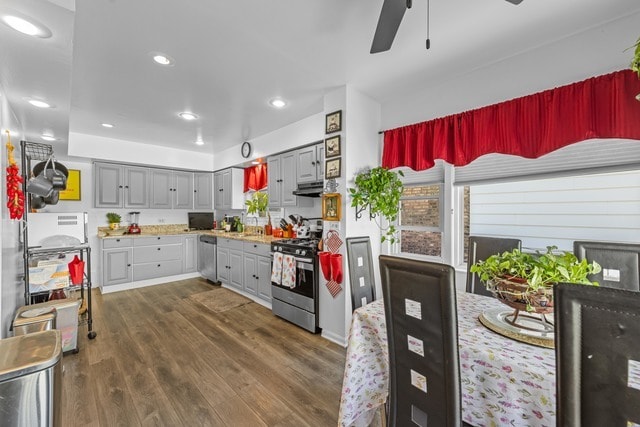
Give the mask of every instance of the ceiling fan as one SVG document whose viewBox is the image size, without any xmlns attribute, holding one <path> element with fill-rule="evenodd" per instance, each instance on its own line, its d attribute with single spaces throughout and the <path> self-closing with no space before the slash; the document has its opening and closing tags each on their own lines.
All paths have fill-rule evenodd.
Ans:
<svg viewBox="0 0 640 427">
<path fill-rule="evenodd" d="M 377 26 L 374 36 L 370 52 L 372 54 L 386 51 L 390 49 L 406 10 L 412 7 L 412 0 L 384 0 Z M 505 0 L 515 5 L 519 4 L 524 0 Z"/>
</svg>

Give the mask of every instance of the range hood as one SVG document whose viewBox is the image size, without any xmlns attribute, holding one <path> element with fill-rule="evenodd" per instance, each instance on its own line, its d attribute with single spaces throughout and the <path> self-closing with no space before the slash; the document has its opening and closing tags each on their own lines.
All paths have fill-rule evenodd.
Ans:
<svg viewBox="0 0 640 427">
<path fill-rule="evenodd" d="M 324 190 L 324 185 L 323 181 L 313 181 L 315 182 L 303 183 L 298 184 L 297 189 L 293 191 L 293 194 L 297 196 L 312 197 L 320 197 Z"/>
</svg>

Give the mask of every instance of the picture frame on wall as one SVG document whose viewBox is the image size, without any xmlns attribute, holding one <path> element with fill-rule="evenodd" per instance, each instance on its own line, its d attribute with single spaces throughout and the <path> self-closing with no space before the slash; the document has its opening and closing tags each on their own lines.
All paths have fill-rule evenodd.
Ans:
<svg viewBox="0 0 640 427">
<path fill-rule="evenodd" d="M 81 201 L 81 170 L 69 169 L 68 174 L 66 185 L 66 189 L 59 192 L 59 200 L 74 201 Z"/>
<path fill-rule="evenodd" d="M 341 221 L 341 193 L 327 193 L 323 195 L 322 202 L 322 219 L 328 221 Z"/>
<path fill-rule="evenodd" d="M 342 130 L 342 109 L 337 111 L 333 112 L 326 115 L 325 126 L 325 133 L 328 134 L 338 132 Z"/>
<path fill-rule="evenodd" d="M 340 157 L 329 159 L 325 161 L 325 179 L 338 178 L 341 176 L 341 158 Z"/>
<path fill-rule="evenodd" d="M 337 157 L 341 155 L 341 139 L 340 134 L 332 137 L 325 139 L 325 158 Z"/>
</svg>

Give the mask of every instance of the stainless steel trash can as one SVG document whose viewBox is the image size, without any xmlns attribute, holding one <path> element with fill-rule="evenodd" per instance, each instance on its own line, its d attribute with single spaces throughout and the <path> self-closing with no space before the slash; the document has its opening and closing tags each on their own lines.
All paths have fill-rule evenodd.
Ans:
<svg viewBox="0 0 640 427">
<path fill-rule="evenodd" d="M 55 308 L 50 306 L 44 307 L 23 306 L 17 310 L 13 321 L 13 330 L 14 336 L 24 335 L 24 334 L 49 330 L 56 329 L 56 320 L 57 314 Z"/>
<path fill-rule="evenodd" d="M 62 354 L 61 333 L 57 330 L 48 330 L 0 340 L 0 405 L 1 423 L 3 427 L 33 426 L 38 427 L 54 427 L 61 426 L 62 361 Z"/>
</svg>

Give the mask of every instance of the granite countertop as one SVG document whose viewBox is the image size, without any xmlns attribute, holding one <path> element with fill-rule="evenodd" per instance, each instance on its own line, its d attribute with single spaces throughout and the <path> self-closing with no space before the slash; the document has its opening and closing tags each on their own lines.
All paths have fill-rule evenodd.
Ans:
<svg viewBox="0 0 640 427">
<path fill-rule="evenodd" d="M 133 238 L 168 235 L 206 235 L 222 237 L 237 240 L 254 242 L 268 244 L 275 240 L 281 240 L 270 235 L 258 234 L 256 229 L 251 227 L 245 232 L 240 233 L 236 232 L 227 232 L 223 230 L 189 230 L 186 224 L 175 224 L 171 225 L 141 225 L 141 234 L 128 234 L 112 235 L 108 234 L 110 231 L 109 227 L 98 227 L 98 238 L 103 239 L 126 238 Z"/>
</svg>

